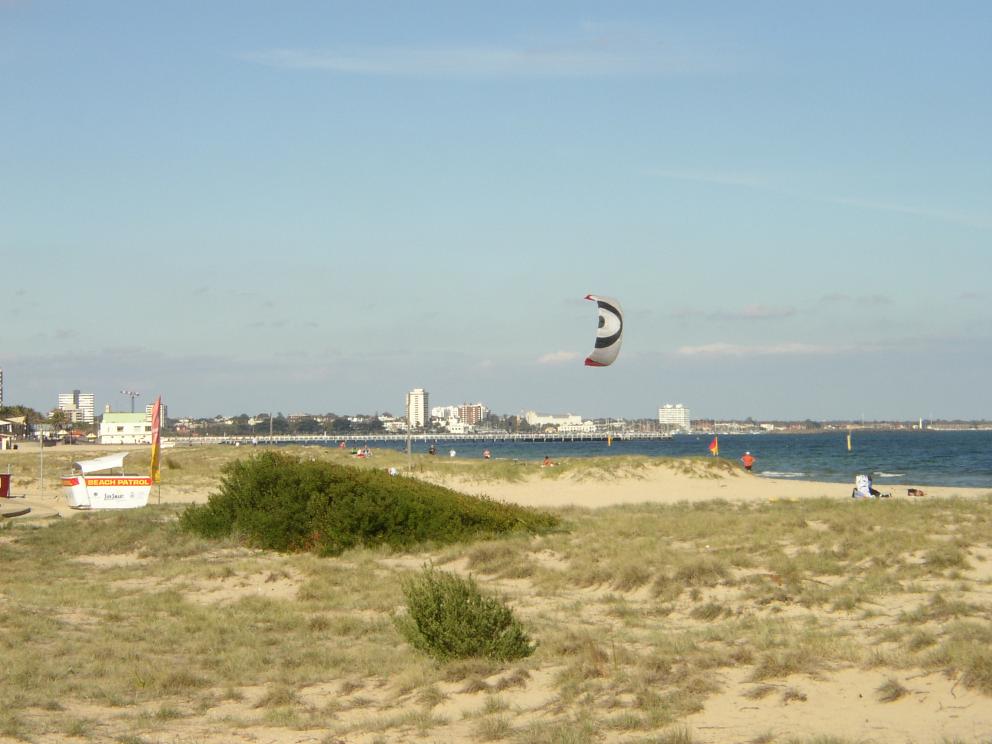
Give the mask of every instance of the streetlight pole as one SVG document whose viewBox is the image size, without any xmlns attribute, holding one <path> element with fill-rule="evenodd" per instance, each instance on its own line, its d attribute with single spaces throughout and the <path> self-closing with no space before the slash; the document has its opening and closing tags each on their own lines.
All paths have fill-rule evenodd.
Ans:
<svg viewBox="0 0 992 744">
<path fill-rule="evenodd" d="M 134 414 L 135 397 L 137 397 L 141 394 L 138 392 L 127 390 L 120 390 L 121 394 L 128 396 L 130 396 L 130 412 Z"/>
</svg>

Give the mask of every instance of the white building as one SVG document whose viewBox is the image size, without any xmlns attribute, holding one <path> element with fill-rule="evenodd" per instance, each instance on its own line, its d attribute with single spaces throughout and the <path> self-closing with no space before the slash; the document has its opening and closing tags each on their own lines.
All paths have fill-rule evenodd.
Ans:
<svg viewBox="0 0 992 744">
<path fill-rule="evenodd" d="M 163 402 L 161 405 L 160 416 L 160 421 L 163 428 L 167 418 L 167 405 Z M 155 404 L 149 404 L 145 406 L 145 414 L 149 421 L 151 421 L 154 405 Z"/>
<path fill-rule="evenodd" d="M 435 406 L 431 408 L 431 418 L 447 421 L 451 420 L 456 421 L 460 420 L 459 413 L 459 407 L 454 405 L 448 405 L 446 406 Z"/>
<path fill-rule="evenodd" d="M 389 418 L 387 419 L 380 417 L 380 421 L 382 421 L 384 431 L 387 433 L 399 433 L 407 431 L 409 428 L 408 422 L 404 419 Z"/>
<path fill-rule="evenodd" d="M 524 418 L 529 425 L 542 427 L 549 426 L 559 427 L 562 426 L 574 426 L 583 424 L 582 416 L 570 414 L 561 415 L 547 414 L 541 414 L 533 410 L 525 412 Z"/>
<path fill-rule="evenodd" d="M 579 423 L 574 423 L 558 424 L 558 433 L 580 433 L 589 434 L 594 433 L 598 430 L 596 423 L 590 420 L 586 420 Z"/>
<path fill-rule="evenodd" d="M 70 421 L 74 423 L 81 422 L 91 424 L 95 421 L 94 411 L 95 405 L 95 396 L 91 393 L 81 393 L 78 389 L 68 393 L 60 393 L 58 397 L 58 409 L 63 411 L 67 414 Z"/>
<path fill-rule="evenodd" d="M 429 393 L 420 387 L 407 393 L 406 398 L 406 419 L 411 428 L 424 428 L 429 421 L 428 417 L 429 409 Z"/>
<path fill-rule="evenodd" d="M 658 409 L 658 421 L 660 426 L 664 429 L 687 433 L 691 431 L 690 410 L 681 404 L 666 404 Z"/>
<path fill-rule="evenodd" d="M 105 413 L 101 421 L 98 440 L 100 444 L 151 444 L 152 438 L 152 429 L 151 420 L 142 413 Z"/>
</svg>

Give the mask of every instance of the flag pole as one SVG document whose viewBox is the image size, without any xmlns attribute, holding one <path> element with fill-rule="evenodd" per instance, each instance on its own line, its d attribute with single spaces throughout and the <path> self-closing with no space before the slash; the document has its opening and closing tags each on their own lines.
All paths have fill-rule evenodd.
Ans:
<svg viewBox="0 0 992 744">
<path fill-rule="evenodd" d="M 161 418 L 161 396 L 159 395 L 154 403 L 152 411 L 152 444 L 150 474 L 152 482 L 158 484 L 157 493 L 158 504 L 161 504 L 161 487 L 160 454 L 161 444 L 160 440 Z"/>
</svg>

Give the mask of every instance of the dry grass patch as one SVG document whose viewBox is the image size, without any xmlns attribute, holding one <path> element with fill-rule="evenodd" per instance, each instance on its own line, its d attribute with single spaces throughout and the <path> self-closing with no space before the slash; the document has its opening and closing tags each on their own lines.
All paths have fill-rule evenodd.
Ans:
<svg viewBox="0 0 992 744">
<path fill-rule="evenodd" d="M 564 529 L 547 535 L 397 552 L 386 548 L 358 548 L 331 559 L 211 546 L 175 530 L 175 510 L 154 507 L 127 515 L 87 515 L 41 530 L 8 527 L 0 544 L 0 617 L 4 666 L 0 682 L 0 737 L 41 741 L 73 729 L 95 741 L 182 741 L 185 732 L 225 729 L 247 738 L 292 739 L 303 729 L 329 741 L 477 740 L 519 742 L 653 742 L 692 736 L 685 720 L 727 686 L 726 697 L 764 707 L 816 705 L 799 699 L 808 677 L 823 685 L 838 671 L 870 668 L 873 680 L 910 680 L 921 672 L 938 672 L 954 680 L 959 695 L 992 697 L 992 637 L 988 629 L 992 585 L 967 564 L 981 565 L 992 519 L 992 500 L 873 504 L 869 510 L 840 500 L 795 503 L 634 506 L 596 511 L 561 510 Z M 507 599 L 537 646 L 534 655 L 511 663 L 474 659 L 438 663 L 409 649 L 389 618 L 403 605 L 403 583 L 429 561 L 473 573 L 481 591 Z M 200 602 L 215 587 L 243 584 L 265 588 L 292 583 L 296 591 L 270 596 L 242 594 L 223 602 Z M 769 723 L 765 719 L 734 733 L 743 741 L 768 741 Z M 963 721 L 983 707 L 980 700 L 958 714 Z M 197 465 L 184 459 L 175 473 L 194 473 Z M 932 537 L 932 524 L 940 524 L 945 537 Z M 884 684 L 873 701 L 880 706 Z"/>
<path fill-rule="evenodd" d="M 898 700 L 908 694 L 909 690 L 901 684 L 897 679 L 889 677 L 876 690 L 876 696 L 879 701 L 886 703 Z"/>
</svg>

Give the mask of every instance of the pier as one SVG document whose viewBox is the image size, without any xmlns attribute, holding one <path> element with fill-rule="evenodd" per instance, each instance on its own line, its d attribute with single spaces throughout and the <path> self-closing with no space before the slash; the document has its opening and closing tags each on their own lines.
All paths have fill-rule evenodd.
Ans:
<svg viewBox="0 0 992 744">
<path fill-rule="evenodd" d="M 227 436 L 165 437 L 161 441 L 172 443 L 176 446 L 218 444 L 244 445 L 291 444 L 334 445 L 344 442 L 345 446 L 379 443 L 433 443 L 477 442 L 481 443 L 516 442 L 576 442 L 652 440 L 672 439 L 672 435 L 666 433 L 624 431 L 612 433 L 601 432 L 589 433 L 533 433 L 483 432 L 460 434 L 438 433 L 410 433 L 348 434 L 338 435 L 327 433 L 306 435 L 290 434 Z"/>
</svg>

